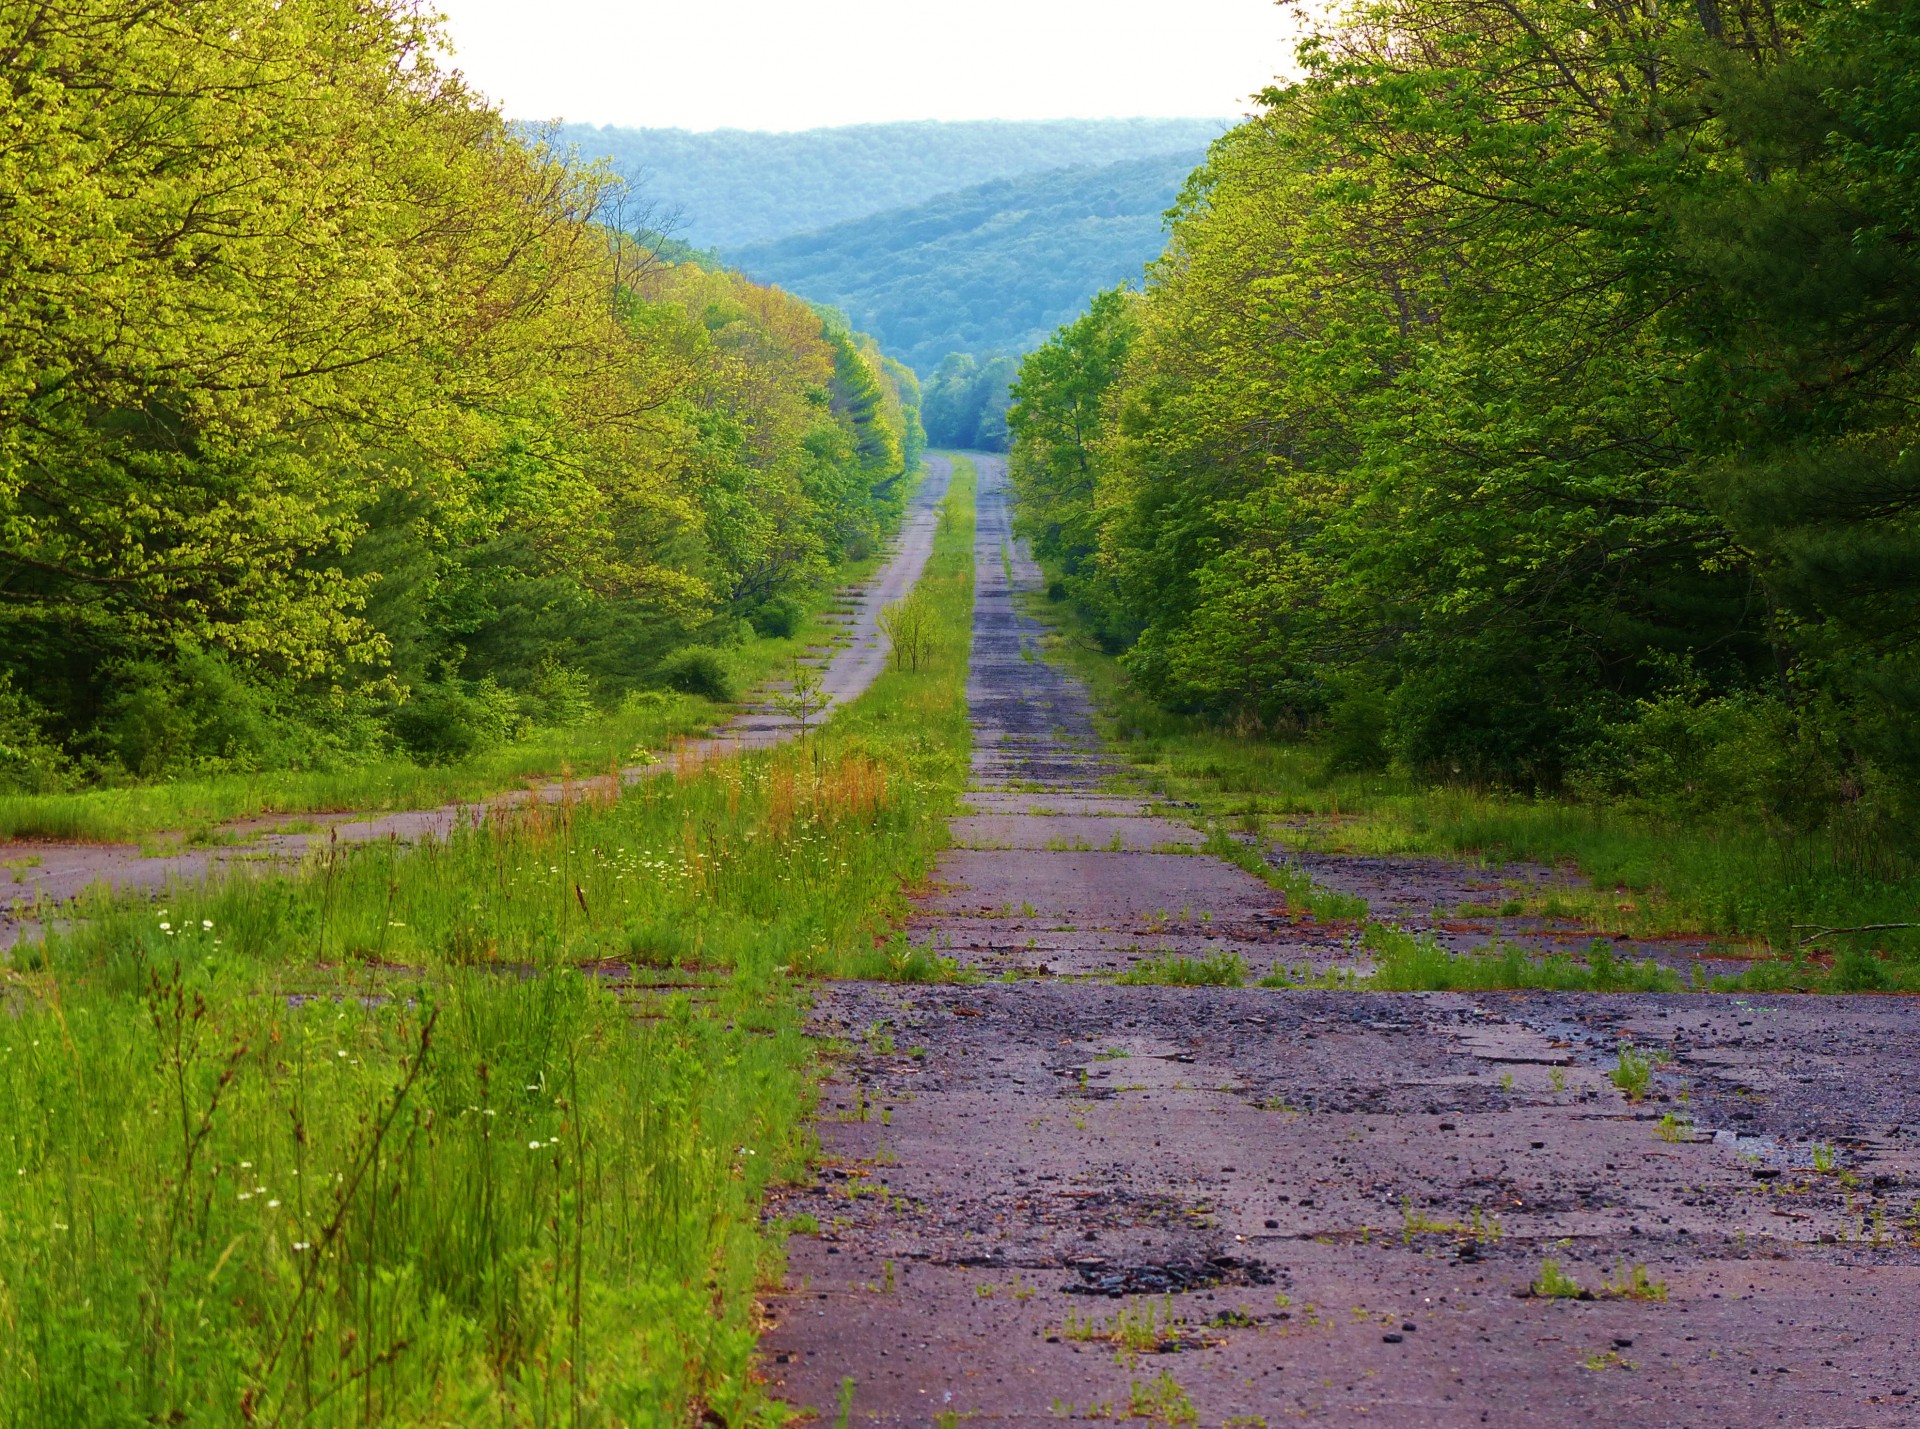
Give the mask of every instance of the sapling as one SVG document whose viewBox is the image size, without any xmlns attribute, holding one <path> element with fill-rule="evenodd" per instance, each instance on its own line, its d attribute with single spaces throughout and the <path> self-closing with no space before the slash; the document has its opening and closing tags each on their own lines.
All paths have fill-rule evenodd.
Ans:
<svg viewBox="0 0 1920 1429">
<path fill-rule="evenodd" d="M 883 608 L 877 619 L 878 628 L 889 640 L 894 668 L 918 671 L 931 654 L 934 622 L 931 604 L 917 592 Z"/>
<path fill-rule="evenodd" d="M 1672 1143 L 1687 1141 L 1691 1139 L 1693 1128 L 1691 1121 L 1671 1113 L 1662 1116 L 1655 1129 L 1655 1135 L 1661 1140 Z"/>
<path fill-rule="evenodd" d="M 825 691 L 823 677 L 818 669 L 795 658 L 788 689 L 774 692 L 772 698 L 776 708 L 799 725 L 803 737 L 808 732 L 811 722 L 831 704 L 832 697 Z"/>
</svg>

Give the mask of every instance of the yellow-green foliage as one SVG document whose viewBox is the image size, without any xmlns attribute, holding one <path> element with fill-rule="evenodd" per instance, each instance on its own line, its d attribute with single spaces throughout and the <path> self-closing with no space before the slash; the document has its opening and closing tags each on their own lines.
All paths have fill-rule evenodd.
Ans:
<svg viewBox="0 0 1920 1429">
<path fill-rule="evenodd" d="M 971 473 L 962 472 L 924 580 L 938 620 L 934 660 L 920 672 L 892 671 L 803 744 L 731 760 L 691 761 L 641 786 L 506 813 L 419 848 L 342 847 L 293 874 L 260 873 L 165 898 L 88 907 L 86 922 L 18 955 L 0 987 L 0 1425 L 47 1426 L 172 1422 L 440 1425 L 741 1420 L 754 1413 L 752 1296 L 774 1254 L 757 1229 L 760 1192 L 800 1162 L 812 1056 L 800 1030 L 796 974 L 849 968 L 889 931 L 901 889 L 940 849 L 967 770 L 964 643 L 971 598 Z"/>
<path fill-rule="evenodd" d="M 0 668 L 0 789 L 351 762 L 401 745 L 428 760 L 453 759 L 529 720 L 565 723 L 606 687 L 632 686 L 672 645 L 729 648 L 768 601 L 822 579 L 846 553 L 876 544 L 917 459 L 910 382 L 872 344 L 793 297 L 639 244 L 615 178 L 516 130 L 437 60 L 441 42 L 426 11 L 388 0 L 214 0 L 183 6 L 81 0 L 0 14 L 0 45 L 18 79 L 0 100 L 8 140 L 0 154 L 0 326 L 8 359 L 0 371 Z"/>
</svg>

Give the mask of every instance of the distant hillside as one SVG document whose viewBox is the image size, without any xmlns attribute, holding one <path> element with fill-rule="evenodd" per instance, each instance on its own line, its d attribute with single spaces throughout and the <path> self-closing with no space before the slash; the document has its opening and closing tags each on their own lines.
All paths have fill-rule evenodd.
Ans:
<svg viewBox="0 0 1920 1429">
<path fill-rule="evenodd" d="M 617 171 L 640 182 L 641 196 L 664 216 L 679 213 L 675 235 L 699 247 L 734 248 L 772 240 L 923 202 L 941 192 L 1076 165 L 1101 165 L 1179 150 L 1198 156 L 1228 125 L 1225 119 L 1123 119 L 1109 120 L 922 122 L 848 126 L 786 134 L 739 131 L 704 132 L 563 125 L 557 137 L 589 158 L 607 157 Z"/>
<path fill-rule="evenodd" d="M 1040 343 L 1054 328 L 1078 315 L 1094 292 L 1134 278 L 1163 247 L 1162 215 L 1204 152 L 1195 148 L 1099 167 L 1077 167 L 987 183 L 813 233 L 729 251 L 724 256 L 751 276 L 844 310 L 857 328 L 873 333 L 888 351 L 927 377 L 947 353 L 1021 353 Z"/>
</svg>

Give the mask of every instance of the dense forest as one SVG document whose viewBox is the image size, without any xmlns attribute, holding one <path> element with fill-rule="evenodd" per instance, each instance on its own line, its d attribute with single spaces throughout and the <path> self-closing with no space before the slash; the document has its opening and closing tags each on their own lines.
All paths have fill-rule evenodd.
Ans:
<svg viewBox="0 0 1920 1429">
<path fill-rule="evenodd" d="M 1017 355 L 1031 349 L 1105 287 L 1135 279 L 1164 243 L 1163 216 L 1203 152 L 1198 147 L 1095 168 L 1070 168 L 980 185 L 821 231 L 728 252 L 745 273 L 840 308 L 925 378 L 948 353 Z"/>
<path fill-rule="evenodd" d="M 1919 34 L 1911 5 L 1708 0 L 1689 6 L 1369 0 L 1304 47 L 1305 78 L 1265 94 L 1262 112 L 1221 139 L 1186 188 L 1144 292 L 1106 294 L 1023 365 L 1010 418 L 1023 526 L 1141 686 L 1167 705 L 1245 729 L 1318 732 L 1336 768 L 1398 766 L 1444 779 L 1617 798 L 1675 817 L 1715 813 L 1832 835 L 1871 861 L 1920 815 L 1920 461 L 1914 439 L 1920 296 Z"/>
<path fill-rule="evenodd" d="M 1188 169 L 1227 123 L 1220 119 L 1071 119 L 1046 121 L 915 122 L 853 125 L 786 133 L 727 130 L 714 132 L 557 125 L 552 138 L 589 160 L 606 159 L 616 174 L 629 180 L 656 220 L 684 240 L 703 248 L 734 249 L 808 232 L 882 212 L 911 207 L 955 189 L 1072 166 L 1101 165 L 1178 151 L 1191 155 Z"/>
<path fill-rule="evenodd" d="M 1003 355 L 979 361 L 969 354 L 955 352 L 944 359 L 924 386 L 922 415 L 930 443 L 941 447 L 1006 452 L 1009 442 L 1007 414 L 1012 398 L 1011 388 L 1020 366 L 1015 358 Z"/>
<path fill-rule="evenodd" d="M 788 294 L 663 254 L 618 232 L 619 185 L 543 144 L 529 144 L 434 60 L 436 37 L 412 8 L 318 0 L 224 0 L 176 9 L 91 0 L 15 10 L 4 23 L 14 78 L 0 150 L 0 317 L 8 356 L 0 384 L 0 786 L 30 789 L 203 770 L 298 766 L 394 751 L 447 759 L 530 724 L 567 720 L 636 686 L 700 675 L 674 652 L 723 646 L 792 619 L 785 598 L 879 538 L 919 457 L 915 379 L 865 339 Z"/>
</svg>

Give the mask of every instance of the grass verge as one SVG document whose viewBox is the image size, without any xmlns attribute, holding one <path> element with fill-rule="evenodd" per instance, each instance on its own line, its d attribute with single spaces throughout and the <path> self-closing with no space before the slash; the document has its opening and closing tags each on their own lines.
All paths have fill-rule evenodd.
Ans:
<svg viewBox="0 0 1920 1429">
<path fill-rule="evenodd" d="M 800 1025 L 804 975 L 848 972 L 890 943 L 902 893 L 941 848 L 968 769 L 964 680 L 972 582 L 972 482 L 958 477 L 924 582 L 939 616 L 935 657 L 918 671 L 891 671 L 806 741 L 547 806 L 503 810 L 436 845 L 329 848 L 303 868 L 171 890 L 161 905 L 107 901 L 0 972 L 0 1141 L 10 1169 L 0 1177 L 0 1424 L 45 1426 L 188 1422 L 335 1425 L 749 1423 L 780 1418 L 753 1380 L 753 1295 L 779 1276 L 778 1251 L 757 1224 L 763 1191 L 803 1167 L 815 1066 Z"/>
</svg>

